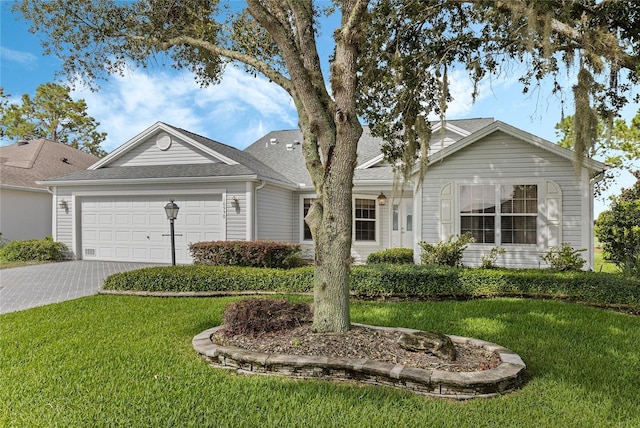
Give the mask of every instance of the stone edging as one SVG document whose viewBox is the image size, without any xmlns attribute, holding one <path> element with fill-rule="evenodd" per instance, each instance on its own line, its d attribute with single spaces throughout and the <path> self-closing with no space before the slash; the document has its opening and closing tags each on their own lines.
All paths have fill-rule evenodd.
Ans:
<svg viewBox="0 0 640 428">
<path fill-rule="evenodd" d="M 468 343 L 495 352 L 499 355 L 501 362 L 497 367 L 488 370 L 471 372 L 453 372 L 421 369 L 371 360 L 316 356 L 301 356 L 281 354 L 268 354 L 248 351 L 239 347 L 215 345 L 210 338 L 221 326 L 203 331 L 191 340 L 195 350 L 205 358 L 213 367 L 233 370 L 243 374 L 279 375 L 294 378 L 309 378 L 338 381 L 355 381 L 369 384 L 395 387 L 426 395 L 461 400 L 480 397 L 489 397 L 503 394 L 514 390 L 524 383 L 526 366 L 519 355 L 499 345 L 477 339 L 448 335 L 454 343 Z M 418 332 L 413 329 L 376 327 L 358 324 L 363 327 L 406 332 Z"/>
</svg>

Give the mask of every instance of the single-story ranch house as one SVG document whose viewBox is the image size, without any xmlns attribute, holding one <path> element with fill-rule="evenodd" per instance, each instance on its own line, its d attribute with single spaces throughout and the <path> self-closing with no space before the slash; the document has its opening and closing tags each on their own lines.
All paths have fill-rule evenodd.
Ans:
<svg viewBox="0 0 640 428">
<path fill-rule="evenodd" d="M 171 260 L 169 226 L 163 206 L 173 200 L 180 208 L 175 224 L 177 263 L 191 263 L 188 243 L 213 240 L 268 240 L 300 243 L 309 257 L 314 249 L 310 233 L 303 220 L 315 197 L 301 149 L 302 134 L 297 130 L 271 132 L 242 151 L 159 121 L 87 169 L 44 181 L 53 193 L 54 239 L 66 243 L 75 258 L 91 260 L 136 261 L 167 263 Z M 364 261 L 369 253 L 392 247 L 412 247 L 419 261 L 419 240 L 433 243 L 470 231 L 477 240 L 465 251 L 465 266 L 480 265 L 482 255 L 499 245 L 507 250 L 497 264 L 512 267 L 541 267 L 540 253 L 566 242 L 576 249 L 584 248 L 588 266 L 593 266 L 593 186 L 607 166 L 587 158 L 578 175 L 575 171 L 572 152 L 505 123 L 488 118 L 446 121 L 444 129 L 436 123 L 425 181 L 395 187 L 392 169 L 382 158 L 379 139 L 373 138 L 366 127 L 360 142 L 353 191 L 353 255 L 357 263 Z"/>
<path fill-rule="evenodd" d="M 21 140 L 13 144 L 0 147 L 0 230 L 3 240 L 16 240 L 41 239 L 52 235 L 52 196 L 45 185 L 39 184 L 41 180 L 85 169 L 96 162 L 99 158 L 64 144 L 45 139 Z"/>
</svg>

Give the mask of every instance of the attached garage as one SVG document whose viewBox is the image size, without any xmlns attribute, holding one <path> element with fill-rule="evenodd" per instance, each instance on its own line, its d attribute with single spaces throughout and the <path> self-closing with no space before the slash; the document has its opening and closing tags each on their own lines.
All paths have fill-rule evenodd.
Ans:
<svg viewBox="0 0 640 428">
<path fill-rule="evenodd" d="M 78 252 L 84 260 L 126 261 L 166 263 L 171 262 L 170 225 L 165 214 L 164 207 L 168 201 L 167 195 L 129 195 L 127 196 L 84 196 L 79 198 L 80 206 L 80 223 L 81 247 Z M 208 195 L 189 195 L 173 199 L 181 209 L 175 223 L 176 263 L 191 263 L 188 247 L 190 243 L 226 239 L 222 193 Z"/>
</svg>

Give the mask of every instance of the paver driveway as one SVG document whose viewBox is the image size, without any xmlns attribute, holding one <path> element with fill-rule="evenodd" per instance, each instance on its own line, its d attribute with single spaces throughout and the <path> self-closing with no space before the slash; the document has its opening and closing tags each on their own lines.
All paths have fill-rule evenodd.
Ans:
<svg viewBox="0 0 640 428">
<path fill-rule="evenodd" d="M 0 270 L 0 313 L 6 313 L 91 295 L 96 293 L 101 287 L 105 278 L 113 273 L 153 266 L 158 266 L 152 264 L 96 261 L 85 261 L 70 261 L 29 266 L 6 269 Z"/>
</svg>

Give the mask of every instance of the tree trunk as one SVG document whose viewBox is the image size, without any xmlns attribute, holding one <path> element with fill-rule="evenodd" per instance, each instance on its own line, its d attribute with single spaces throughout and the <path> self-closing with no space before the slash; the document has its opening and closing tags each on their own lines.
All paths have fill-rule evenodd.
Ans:
<svg viewBox="0 0 640 428">
<path fill-rule="evenodd" d="M 314 309 L 313 332 L 347 332 L 350 327 L 349 302 L 352 232 L 352 187 L 357 143 L 362 132 L 360 124 L 356 123 L 339 123 L 334 152 L 329 171 L 323 182 L 323 193 L 318 204 L 315 205 L 312 215 L 319 219 L 316 223 L 314 240 L 315 248 Z"/>
</svg>

